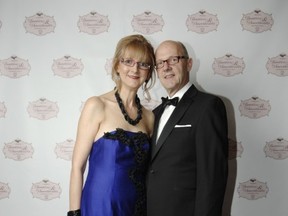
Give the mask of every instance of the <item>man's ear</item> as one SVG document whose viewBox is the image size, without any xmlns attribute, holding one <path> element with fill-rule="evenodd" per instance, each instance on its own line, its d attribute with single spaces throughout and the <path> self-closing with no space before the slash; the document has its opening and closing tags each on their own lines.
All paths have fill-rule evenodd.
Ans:
<svg viewBox="0 0 288 216">
<path fill-rule="evenodd" d="M 193 64 L 193 59 L 191 58 L 189 58 L 187 62 L 187 68 L 189 72 L 191 71 Z"/>
</svg>

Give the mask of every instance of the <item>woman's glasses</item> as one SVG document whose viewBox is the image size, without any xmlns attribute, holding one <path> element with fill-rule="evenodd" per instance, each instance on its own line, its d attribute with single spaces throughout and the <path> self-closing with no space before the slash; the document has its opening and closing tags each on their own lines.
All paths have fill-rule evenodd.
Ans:
<svg viewBox="0 0 288 216">
<path fill-rule="evenodd" d="M 149 63 L 141 62 L 136 62 L 135 60 L 127 58 L 127 59 L 122 58 L 122 59 L 119 61 L 123 64 L 127 66 L 132 67 L 136 64 L 138 65 L 136 66 L 140 69 L 146 70 L 150 69 L 151 65 L 147 64 Z"/>
</svg>

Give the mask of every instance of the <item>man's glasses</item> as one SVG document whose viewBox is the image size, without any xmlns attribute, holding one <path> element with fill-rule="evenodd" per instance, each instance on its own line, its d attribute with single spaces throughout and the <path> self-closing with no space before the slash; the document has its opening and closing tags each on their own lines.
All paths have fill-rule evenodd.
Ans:
<svg viewBox="0 0 288 216">
<path fill-rule="evenodd" d="M 156 62 L 156 69 L 160 69 L 160 68 L 164 67 L 164 63 L 167 62 L 168 65 L 173 65 L 178 63 L 180 59 L 188 59 L 188 57 L 186 56 L 172 56 L 167 59 L 165 60 L 160 60 Z"/>
<path fill-rule="evenodd" d="M 151 65 L 147 64 L 149 63 L 141 62 L 136 62 L 135 60 L 131 59 L 127 58 L 129 59 L 125 59 L 123 58 L 119 61 L 123 64 L 127 66 L 132 67 L 136 64 L 138 65 L 136 66 L 140 69 L 146 70 L 150 69 Z"/>
</svg>

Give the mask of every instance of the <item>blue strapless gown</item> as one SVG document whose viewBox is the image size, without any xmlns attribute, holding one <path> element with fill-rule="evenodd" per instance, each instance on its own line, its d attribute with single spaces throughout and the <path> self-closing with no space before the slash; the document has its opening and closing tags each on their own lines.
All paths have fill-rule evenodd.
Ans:
<svg viewBox="0 0 288 216">
<path fill-rule="evenodd" d="M 116 131 L 105 133 L 103 137 L 94 142 L 92 148 L 89 159 L 89 168 L 85 184 L 82 192 L 81 203 L 81 210 L 82 216 L 146 216 L 146 198 L 145 177 L 147 169 L 149 153 L 150 149 L 149 138 L 145 133 L 139 132 L 132 132 L 121 129 L 116 129 Z"/>
</svg>

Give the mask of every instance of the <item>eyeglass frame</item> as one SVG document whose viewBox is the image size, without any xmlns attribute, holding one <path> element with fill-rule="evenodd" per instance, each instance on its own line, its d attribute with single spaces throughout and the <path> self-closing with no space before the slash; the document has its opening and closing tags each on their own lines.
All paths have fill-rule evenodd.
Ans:
<svg viewBox="0 0 288 216">
<path fill-rule="evenodd" d="M 178 63 L 179 63 L 180 59 L 189 59 L 189 57 L 185 56 L 171 56 L 168 58 L 169 59 L 163 60 L 156 62 L 155 68 L 158 69 L 160 69 L 164 67 L 164 65 L 165 61 L 168 65 L 174 65 Z M 168 61 L 170 61 L 174 58 L 178 59 L 176 60 L 178 61 L 174 62 L 171 64 L 172 63 Z M 160 67 L 158 66 L 159 62 L 163 65 Z"/>
<path fill-rule="evenodd" d="M 147 63 L 143 62 L 138 62 L 131 58 L 122 58 L 121 57 L 120 62 L 123 64 L 129 67 L 133 67 L 136 63 L 137 64 L 137 68 L 144 70 L 149 70 L 151 67 L 151 65 Z M 131 62 L 131 64 L 128 63 L 127 60 L 130 60 Z"/>
</svg>

